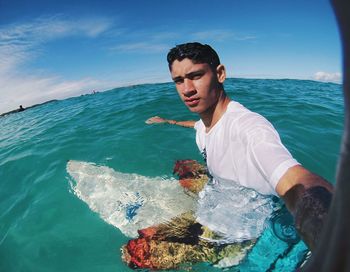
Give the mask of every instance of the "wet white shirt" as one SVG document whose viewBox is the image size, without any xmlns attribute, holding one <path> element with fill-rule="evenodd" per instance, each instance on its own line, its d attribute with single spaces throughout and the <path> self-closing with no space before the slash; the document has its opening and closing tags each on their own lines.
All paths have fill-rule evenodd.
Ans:
<svg viewBox="0 0 350 272">
<path fill-rule="evenodd" d="M 249 110 L 239 103 L 231 101 L 228 106 L 226 111 L 220 119 L 208 133 L 205 132 L 205 126 L 201 120 L 195 123 L 196 135 L 196 142 L 201 152 L 205 150 L 208 170 L 213 177 L 214 181 L 229 180 L 236 182 L 245 187 L 251 188 L 262 194 L 272 194 L 276 195 L 275 189 L 280 179 L 290 167 L 299 164 L 291 155 L 281 142 L 279 135 L 270 122 L 260 115 Z"/>
<path fill-rule="evenodd" d="M 271 124 L 262 116 L 247 109 L 237 102 L 230 102 L 225 113 L 213 128 L 206 134 L 205 127 L 201 120 L 195 124 L 197 144 L 202 153 L 206 154 L 207 166 L 210 174 L 213 178 L 200 193 L 196 218 L 199 223 L 208 227 L 222 237 L 215 242 L 222 243 L 229 243 L 257 238 L 264 229 L 265 221 L 271 215 L 274 205 L 270 195 L 276 195 L 275 189 L 279 180 L 288 169 L 298 163 L 283 145 L 278 134 Z"/>
</svg>

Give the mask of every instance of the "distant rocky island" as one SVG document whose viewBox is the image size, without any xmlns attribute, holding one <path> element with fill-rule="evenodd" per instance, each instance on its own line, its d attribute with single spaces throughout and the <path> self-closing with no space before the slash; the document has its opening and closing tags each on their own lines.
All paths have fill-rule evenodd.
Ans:
<svg viewBox="0 0 350 272">
<path fill-rule="evenodd" d="M 59 100 L 50 100 L 48 101 L 47 101 L 43 103 L 37 104 L 24 108 L 22 107 L 24 106 L 20 105 L 19 108 L 5 113 L 0 114 L 0 117 L 3 117 L 7 115 L 16 113 L 24 111 L 29 109 L 32 108 L 46 104 L 51 103 Z"/>
</svg>

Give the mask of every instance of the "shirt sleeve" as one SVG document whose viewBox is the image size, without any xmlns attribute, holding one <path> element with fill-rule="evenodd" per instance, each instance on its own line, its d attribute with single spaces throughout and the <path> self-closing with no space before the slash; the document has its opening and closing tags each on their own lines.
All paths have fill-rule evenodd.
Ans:
<svg viewBox="0 0 350 272">
<path fill-rule="evenodd" d="M 299 164 L 292 156 L 290 153 L 282 143 L 279 136 L 277 132 L 270 123 L 266 119 L 266 123 L 262 125 L 258 125 L 250 135 L 248 143 L 250 155 L 253 161 L 257 168 L 275 190 L 279 181 L 289 168 Z"/>
</svg>

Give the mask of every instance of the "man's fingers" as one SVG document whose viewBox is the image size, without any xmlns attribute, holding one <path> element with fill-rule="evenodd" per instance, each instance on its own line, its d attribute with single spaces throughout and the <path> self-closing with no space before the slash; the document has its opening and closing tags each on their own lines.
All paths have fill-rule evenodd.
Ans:
<svg viewBox="0 0 350 272">
<path fill-rule="evenodd" d="M 161 123 L 165 122 L 166 121 L 162 118 L 158 116 L 153 116 L 155 117 L 152 117 L 146 120 L 145 122 L 146 124 Z"/>
</svg>

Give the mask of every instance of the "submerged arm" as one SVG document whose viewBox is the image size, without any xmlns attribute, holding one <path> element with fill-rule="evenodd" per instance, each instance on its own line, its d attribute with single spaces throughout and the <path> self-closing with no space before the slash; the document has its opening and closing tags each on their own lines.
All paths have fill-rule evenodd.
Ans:
<svg viewBox="0 0 350 272">
<path fill-rule="evenodd" d="M 165 119 L 158 116 L 154 116 L 156 117 L 152 117 L 146 120 L 146 124 L 162 123 L 166 123 L 168 124 L 181 126 L 183 127 L 194 128 L 194 125 L 196 121 L 178 121 L 169 119 Z"/>
<path fill-rule="evenodd" d="M 277 184 L 276 191 L 282 198 L 285 202 L 288 209 L 294 217 L 295 225 L 298 232 L 311 251 L 314 250 L 320 238 L 321 232 L 326 221 L 332 197 L 333 188 L 331 184 L 318 175 L 312 173 L 300 165 L 289 168 Z"/>
</svg>

